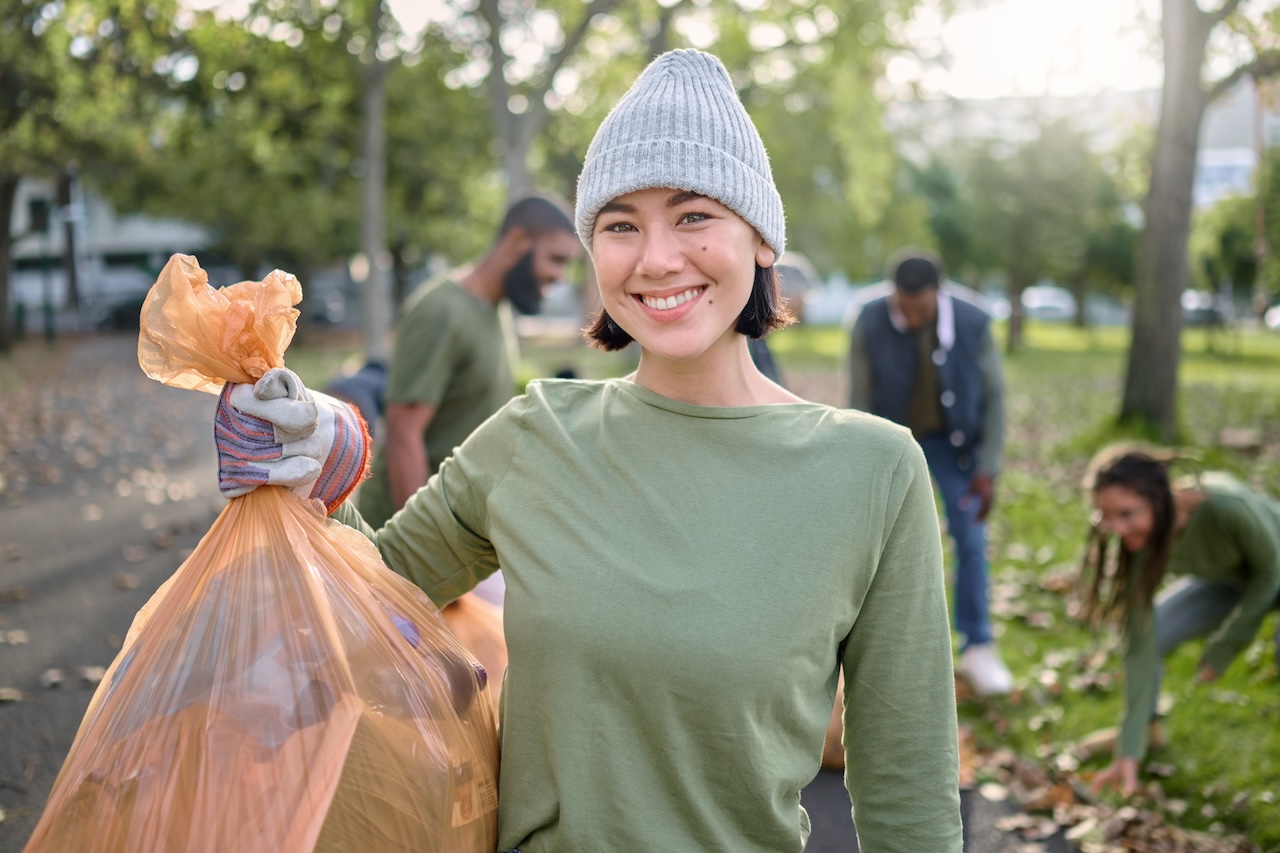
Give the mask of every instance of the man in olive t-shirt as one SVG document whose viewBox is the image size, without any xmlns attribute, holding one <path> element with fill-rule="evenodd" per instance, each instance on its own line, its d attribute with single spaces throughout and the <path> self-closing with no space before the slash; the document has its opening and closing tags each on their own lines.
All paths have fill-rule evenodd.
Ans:
<svg viewBox="0 0 1280 853">
<path fill-rule="evenodd" d="M 470 269 L 425 283 L 409 297 L 397 329 L 385 395 L 386 438 L 376 449 L 371 477 L 359 490 L 357 501 L 361 514 L 375 529 L 387 521 L 475 428 L 505 404 L 516 391 L 497 307 L 504 297 L 520 313 L 533 314 L 540 309 L 542 288 L 560 279 L 581 248 L 570 217 L 560 204 L 538 195 L 515 202 L 508 210 L 492 248 Z"/>
</svg>

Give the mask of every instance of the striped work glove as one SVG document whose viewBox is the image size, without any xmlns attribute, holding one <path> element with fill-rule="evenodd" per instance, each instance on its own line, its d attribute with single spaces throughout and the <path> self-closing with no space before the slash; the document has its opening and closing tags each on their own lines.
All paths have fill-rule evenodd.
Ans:
<svg viewBox="0 0 1280 853">
<path fill-rule="evenodd" d="M 371 441 L 364 421 L 352 407 L 329 396 L 308 390 L 295 373 L 282 367 L 268 371 L 254 385 L 229 383 L 223 388 L 215 416 L 214 432 L 219 462 L 219 483 L 222 494 L 229 498 L 241 496 L 264 484 L 286 486 L 302 496 L 320 499 L 331 514 L 367 474 Z"/>
</svg>

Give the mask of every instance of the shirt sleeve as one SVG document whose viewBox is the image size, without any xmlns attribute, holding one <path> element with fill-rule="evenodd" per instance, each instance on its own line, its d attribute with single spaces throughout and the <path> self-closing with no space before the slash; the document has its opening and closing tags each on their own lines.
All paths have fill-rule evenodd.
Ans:
<svg viewBox="0 0 1280 853">
<path fill-rule="evenodd" d="M 1207 641 L 1202 654 L 1202 664 L 1221 674 L 1258 633 L 1264 619 L 1280 597 L 1280 544 L 1264 519 L 1244 501 L 1233 501 L 1227 505 L 1215 509 L 1223 536 L 1231 541 L 1240 554 L 1245 574 L 1245 587 L 1240 602 Z"/>
<path fill-rule="evenodd" d="M 848 408 L 864 411 L 870 411 L 871 393 L 871 376 L 870 365 L 866 355 L 861 316 L 852 324 L 848 362 Z"/>
<path fill-rule="evenodd" d="M 1116 757 L 1141 760 L 1147 753 L 1149 726 L 1157 707 L 1157 686 L 1158 658 L 1155 617 L 1154 612 L 1132 605 L 1127 609 L 1124 664 L 1125 676 L 1125 706 L 1116 747 Z"/>
<path fill-rule="evenodd" d="M 457 323 L 448 316 L 447 302 L 433 297 L 438 294 L 428 293 L 415 303 L 397 328 L 386 391 L 386 404 L 416 404 L 438 407 L 444 398 L 451 378 L 456 374 L 462 356 L 461 341 L 457 340 Z"/>
<path fill-rule="evenodd" d="M 938 521 L 927 469 L 921 448 L 911 441 L 899 460 L 890 485 L 878 564 L 844 648 L 843 665 L 845 680 L 846 783 L 854 806 L 860 844 L 863 850 L 958 853 L 963 845 L 959 809 L 959 757 L 951 646 Z"/>
<path fill-rule="evenodd" d="M 426 483 L 380 530 L 374 531 L 347 501 L 331 517 L 364 533 L 375 544 L 388 567 L 420 587 L 440 608 L 463 595 L 500 567 L 490 535 L 489 497 L 508 472 L 519 442 L 527 397 L 518 397 L 478 428 Z"/>
<path fill-rule="evenodd" d="M 983 432 L 977 467 L 980 472 L 994 477 L 1000 472 L 1004 441 L 1005 423 L 1004 387 L 1001 362 L 989 324 L 984 329 L 979 351 L 979 367 L 981 375 L 983 399 Z"/>
</svg>

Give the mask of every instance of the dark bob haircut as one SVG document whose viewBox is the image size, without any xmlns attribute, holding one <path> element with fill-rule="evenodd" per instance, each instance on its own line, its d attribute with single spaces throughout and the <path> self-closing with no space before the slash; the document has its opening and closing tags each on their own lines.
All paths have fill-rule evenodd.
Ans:
<svg viewBox="0 0 1280 853">
<path fill-rule="evenodd" d="M 735 324 L 734 330 L 750 338 L 760 339 L 772 331 L 788 326 L 796 321 L 781 295 L 778 274 L 773 266 L 765 268 L 756 264 L 752 292 Z M 593 347 L 607 351 L 615 351 L 623 349 L 633 341 L 632 337 L 614 322 L 602 307 L 583 331 L 583 337 Z"/>
</svg>

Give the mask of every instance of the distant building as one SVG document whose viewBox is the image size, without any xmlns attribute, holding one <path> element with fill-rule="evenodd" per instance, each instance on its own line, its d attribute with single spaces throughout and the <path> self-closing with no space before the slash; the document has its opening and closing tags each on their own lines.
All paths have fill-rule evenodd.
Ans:
<svg viewBox="0 0 1280 853">
<path fill-rule="evenodd" d="M 115 212 L 109 203 L 90 189 L 76 192 L 68 211 L 54 205 L 55 189 L 52 181 L 26 180 L 19 183 L 12 223 L 13 246 L 9 285 L 9 308 L 11 320 L 20 320 L 28 333 L 41 327 L 46 304 L 52 307 L 59 326 L 136 326 L 140 304 L 169 258 L 175 253 L 194 254 L 209 276 L 210 285 L 221 287 L 243 279 L 242 271 L 223 264 L 210 253 L 211 240 L 208 231 L 191 223 Z M 308 281 L 303 282 L 304 300 L 300 306 L 305 318 L 330 325 L 349 321 L 352 282 L 345 264 L 339 263 L 313 270 Z M 79 311 L 72 311 L 66 266 L 66 221 L 74 222 Z M 42 218 L 48 220 L 45 229 L 34 228 Z M 258 278 L 270 271 L 271 266 L 259 271 Z"/>
<path fill-rule="evenodd" d="M 69 291 L 66 271 L 66 222 L 70 219 L 75 229 L 77 283 L 80 299 L 80 321 L 101 322 L 120 305 L 138 301 L 151 285 L 170 255 L 177 252 L 197 254 L 209 245 L 208 234 L 199 227 L 172 220 L 159 220 L 137 215 L 118 215 L 105 200 L 90 191 L 75 191 L 69 209 L 60 209 L 55 203 L 55 189 L 52 181 L 22 180 L 17 189 L 11 228 L 14 239 L 9 284 L 10 316 L 25 316 L 27 328 L 35 328 L 40 312 L 47 303 L 60 312 L 69 307 Z M 36 231 L 41 219 L 47 220 L 47 228 Z"/>
</svg>

